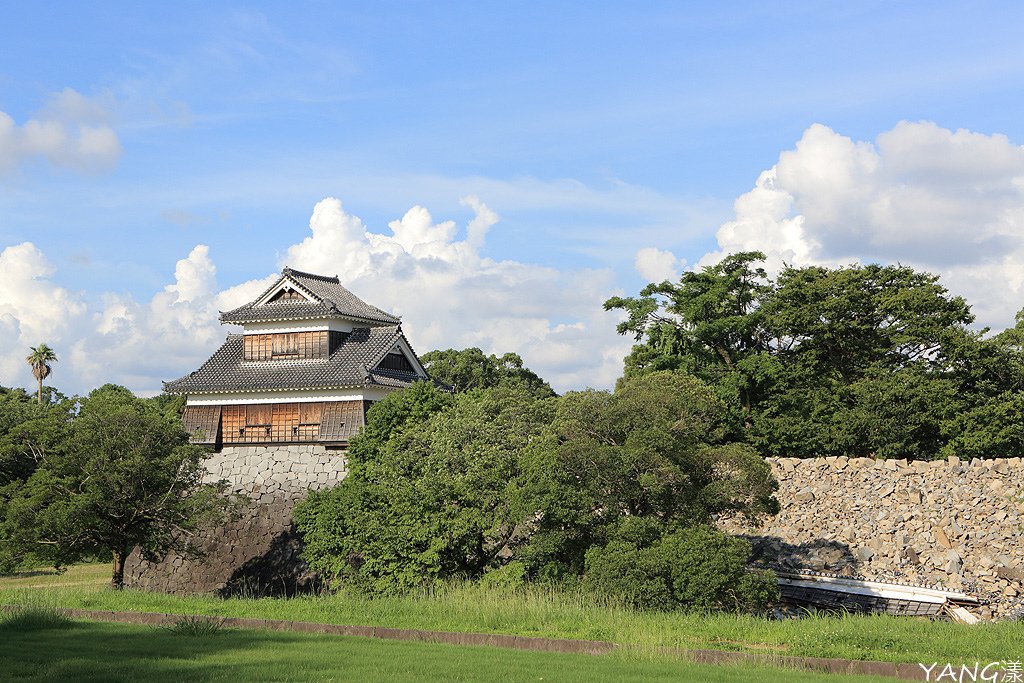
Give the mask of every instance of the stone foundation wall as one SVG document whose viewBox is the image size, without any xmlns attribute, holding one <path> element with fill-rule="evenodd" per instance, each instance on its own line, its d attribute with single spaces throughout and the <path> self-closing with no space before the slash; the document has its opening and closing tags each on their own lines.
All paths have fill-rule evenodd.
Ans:
<svg viewBox="0 0 1024 683">
<path fill-rule="evenodd" d="M 1021 541 L 1024 530 L 1024 468 L 1020 458 L 965 462 L 955 458 L 930 462 L 832 457 L 811 459 L 773 458 L 767 459 L 781 485 L 777 494 L 782 512 L 755 528 L 737 519 L 721 520 L 727 530 L 746 535 L 753 541 L 756 560 L 780 567 L 963 590 L 991 602 L 980 614 L 992 619 L 1019 616 L 1024 612 L 1024 548 Z"/>
<path fill-rule="evenodd" d="M 188 560 L 172 552 L 164 561 L 154 564 L 144 561 L 136 550 L 126 564 L 125 581 L 128 586 L 180 594 L 220 592 L 240 592 L 244 594 L 291 594 L 314 579 L 298 557 L 302 547 L 291 520 L 292 508 L 311 490 L 332 487 L 346 475 L 346 459 L 344 450 L 329 450 L 322 445 L 229 446 L 207 459 L 208 481 L 226 480 L 232 492 L 246 495 L 250 499 L 237 519 L 203 534 L 200 542 L 206 554 L 200 559 Z"/>
<path fill-rule="evenodd" d="M 989 618 L 1024 616 L 1024 465 L 1019 458 L 965 462 L 954 459 L 930 462 L 831 457 L 812 459 L 768 458 L 779 485 L 780 514 L 755 527 L 739 518 L 719 520 L 722 528 L 748 537 L 753 542 L 755 561 L 786 569 L 798 569 L 963 590 L 989 602 L 980 615 Z M 318 445 L 228 447 L 208 459 L 209 481 L 228 480 L 232 492 L 244 494 L 251 500 L 238 519 L 205 534 L 201 540 L 206 556 L 190 561 L 172 553 L 162 562 L 152 565 L 133 552 L 126 567 L 126 585 L 174 593 L 234 592 L 268 594 L 292 593 L 314 579 L 297 556 L 302 547 L 291 520 L 292 509 L 310 490 L 335 486 L 346 474 L 345 452 Z"/>
</svg>

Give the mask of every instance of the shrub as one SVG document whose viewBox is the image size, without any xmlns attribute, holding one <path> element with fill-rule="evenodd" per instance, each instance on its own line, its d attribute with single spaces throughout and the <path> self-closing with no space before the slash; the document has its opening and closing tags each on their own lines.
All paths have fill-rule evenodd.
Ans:
<svg viewBox="0 0 1024 683">
<path fill-rule="evenodd" d="M 681 529 L 665 535 L 648 545 L 618 538 L 603 546 L 592 547 L 586 554 L 586 570 L 584 585 L 595 592 L 620 599 L 634 607 L 652 609 L 688 608 L 701 610 L 722 609 L 742 611 L 760 611 L 779 596 L 772 572 L 750 572 L 745 568 L 752 549 L 747 541 L 731 537 L 707 526 Z"/>
<path fill-rule="evenodd" d="M 224 629 L 225 619 L 213 617 L 197 615 L 188 615 L 180 618 L 171 626 L 166 629 L 175 635 L 197 636 L 209 636 L 220 632 Z"/>
</svg>

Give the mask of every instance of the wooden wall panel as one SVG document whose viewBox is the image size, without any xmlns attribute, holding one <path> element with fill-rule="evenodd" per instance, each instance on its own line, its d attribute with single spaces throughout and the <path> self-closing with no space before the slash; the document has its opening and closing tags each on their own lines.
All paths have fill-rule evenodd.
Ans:
<svg viewBox="0 0 1024 683">
<path fill-rule="evenodd" d="M 365 423 L 364 414 L 367 402 L 358 401 L 258 404 L 240 406 L 230 405 L 216 408 L 220 411 L 222 442 L 228 444 L 344 442 L 357 433 Z"/>
<path fill-rule="evenodd" d="M 222 406 L 186 406 L 182 418 L 184 428 L 191 435 L 190 439 L 191 443 L 211 445 L 217 443 L 220 429 Z"/>
<path fill-rule="evenodd" d="M 324 403 L 299 403 L 299 420 L 300 424 L 320 424 L 322 419 L 323 407 Z"/>
<path fill-rule="evenodd" d="M 340 401 L 325 403 L 320 433 L 320 440 L 324 442 L 340 442 L 347 441 L 359 431 L 364 424 L 363 401 Z"/>
<path fill-rule="evenodd" d="M 245 429 L 246 425 L 246 406 L 227 405 L 222 408 L 222 434 L 224 443 L 233 443 L 244 442 Z"/>
<path fill-rule="evenodd" d="M 298 440 L 299 413 L 299 408 L 298 404 L 293 403 L 273 404 L 272 431 L 271 437 L 274 442 L 281 442 Z"/>
<path fill-rule="evenodd" d="M 245 335 L 243 341 L 243 358 L 247 361 L 263 361 L 274 360 L 327 358 L 330 348 L 328 330 L 321 331 L 286 333 L 258 334 Z"/>
</svg>

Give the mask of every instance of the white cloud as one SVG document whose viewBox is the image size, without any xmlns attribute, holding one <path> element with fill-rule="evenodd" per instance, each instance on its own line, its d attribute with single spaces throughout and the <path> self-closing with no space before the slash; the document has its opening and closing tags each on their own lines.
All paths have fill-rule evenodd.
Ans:
<svg viewBox="0 0 1024 683">
<path fill-rule="evenodd" d="M 488 353 L 519 352 L 526 363 L 560 389 L 611 385 L 621 372 L 621 362 L 630 345 L 614 332 L 614 321 L 602 308 L 603 301 L 614 292 L 610 270 L 579 270 L 569 272 L 517 261 L 495 261 L 480 254 L 487 231 L 498 221 L 498 215 L 473 196 L 463 200 L 475 213 L 462 240 L 454 221 L 435 222 L 427 209 L 416 205 L 399 220 L 389 222 L 390 234 L 370 233 L 359 218 L 346 213 L 340 201 L 331 197 L 316 204 L 310 223 L 311 235 L 289 249 L 281 264 L 317 273 L 337 274 L 345 284 L 368 301 L 402 316 L 404 328 L 417 349 L 478 346 Z"/>
<path fill-rule="evenodd" d="M 817 123 L 807 129 L 794 150 L 782 152 L 776 165 L 761 174 L 753 190 L 735 200 L 735 220 L 723 224 L 717 234 L 719 249 L 701 258 L 700 265 L 713 263 L 727 253 L 755 249 L 767 252 L 769 268 L 776 271 L 783 263 L 837 265 L 859 262 L 899 262 L 938 274 L 953 293 L 966 296 L 982 324 L 998 328 L 1012 324 L 1014 315 L 1024 304 L 1024 149 L 1001 135 L 987 135 L 965 130 L 950 131 L 928 122 L 902 122 L 870 142 L 855 141 Z"/>
<path fill-rule="evenodd" d="M 110 125 L 108 111 L 102 102 L 86 97 L 69 88 L 52 96 L 50 103 L 33 117 L 19 126 L 8 113 L 0 111 L 0 174 L 9 173 L 23 164 L 36 159 L 45 159 L 55 166 L 87 172 L 109 169 L 116 164 L 122 152 L 122 146 L 116 133 Z"/>
<path fill-rule="evenodd" d="M 76 295 L 50 281 L 54 268 L 39 249 L 29 241 L 5 248 L 0 254 L 0 315 L 0 336 L 4 341 L 0 348 L 0 377 L 3 384 L 23 383 L 31 374 L 24 360 L 29 352 L 29 347 L 44 343 L 56 348 L 68 337 L 69 325 L 85 312 L 85 306 Z"/>
<path fill-rule="evenodd" d="M 140 303 L 125 295 L 104 295 L 100 309 L 93 311 L 72 347 L 67 369 L 75 374 L 79 386 L 90 388 L 106 382 L 121 383 L 146 394 L 160 391 L 160 380 L 169 380 L 196 368 L 223 339 L 224 331 L 218 323 L 218 300 L 214 266 L 207 246 L 199 245 L 176 264 L 174 283 L 166 286 L 147 303 Z"/>
<path fill-rule="evenodd" d="M 634 265 L 638 273 L 650 282 L 658 282 L 677 279 L 686 263 L 684 259 L 677 258 L 671 251 L 664 251 L 651 246 L 640 250 L 635 254 Z"/>
<path fill-rule="evenodd" d="M 590 386 L 609 387 L 619 375 L 630 343 L 614 333 L 615 317 L 602 309 L 603 300 L 615 293 L 610 270 L 564 271 L 528 263 L 494 260 L 480 255 L 487 234 L 499 216 L 474 196 L 462 200 L 475 214 L 462 232 L 454 221 L 435 222 L 428 210 L 417 205 L 388 225 L 388 233 L 370 232 L 359 218 L 347 213 L 338 199 L 326 198 L 314 206 L 307 237 L 290 247 L 278 265 L 338 276 L 365 300 L 402 316 L 404 329 L 419 352 L 438 348 L 477 346 L 489 353 L 519 352 L 530 366 L 560 390 Z M 221 290 L 217 282 L 215 266 L 206 245 L 198 245 L 174 266 L 174 280 L 145 303 L 123 294 L 105 294 L 91 307 L 51 282 L 53 269 L 39 250 L 27 243 L 6 249 L 0 257 L 0 267 L 7 277 L 0 285 L 0 334 L 19 336 L 19 345 L 0 358 L 0 384 L 30 384 L 30 376 L 23 360 L 28 343 L 50 342 L 62 356 L 53 381 L 72 392 L 82 392 L 106 382 L 122 383 L 144 394 L 159 392 L 161 383 L 197 368 L 230 331 L 218 323 L 218 313 L 252 300 L 277 276 L 273 274 Z"/>
</svg>

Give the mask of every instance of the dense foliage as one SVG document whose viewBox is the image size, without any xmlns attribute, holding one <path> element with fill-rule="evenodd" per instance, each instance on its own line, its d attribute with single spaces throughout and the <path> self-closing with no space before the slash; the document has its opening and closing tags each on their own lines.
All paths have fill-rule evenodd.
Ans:
<svg viewBox="0 0 1024 683">
<path fill-rule="evenodd" d="M 608 299 L 606 309 L 622 309 L 628 316 L 617 329 L 639 340 L 626 362 L 627 377 L 671 368 L 685 371 L 709 383 L 730 408 L 729 430 L 734 438 L 752 443 L 762 454 L 797 456 L 836 455 L 909 458 L 1010 456 L 1024 454 L 1024 357 L 1021 353 L 1024 324 L 994 337 L 969 329 L 974 317 L 964 299 L 950 295 L 935 276 L 902 266 L 786 267 L 773 281 L 758 264 L 764 254 L 754 252 L 731 255 L 716 265 L 683 274 L 678 282 L 651 283 L 637 297 Z"/>
<path fill-rule="evenodd" d="M 28 554 L 58 567 L 103 553 L 113 556 L 113 586 L 122 585 L 125 558 L 137 545 L 148 559 L 157 559 L 171 549 L 191 552 L 190 534 L 206 519 L 216 519 L 229 505 L 219 486 L 202 483 L 204 450 L 191 445 L 179 421 L 165 416 L 150 402 L 138 399 L 125 388 L 106 384 L 76 403 L 73 416 L 66 405 L 46 406 L 3 436 L 3 448 L 14 455 L 13 462 L 24 462 L 30 453 L 32 472 L 23 479 L 12 478 L 5 489 L 0 537 L 9 562 Z"/>
<path fill-rule="evenodd" d="M 514 583 L 526 580 L 576 580 L 585 573 L 588 552 L 620 539 L 638 519 L 647 526 L 646 538 L 668 558 L 679 549 L 670 538 L 706 524 L 713 513 L 727 510 L 756 514 L 775 510 L 775 483 L 762 459 L 749 446 L 722 443 L 725 406 L 703 382 L 672 371 L 627 380 L 614 392 L 573 392 L 562 398 L 541 398 L 524 387 L 504 384 L 449 396 L 427 382 L 388 397 L 369 411 L 367 429 L 351 442 L 349 476 L 334 489 L 312 493 L 294 512 L 306 545 L 305 556 L 311 567 L 351 587 L 371 593 L 401 592 L 455 577 Z M 725 588 L 700 604 L 737 605 L 724 597 L 745 595 L 737 583 L 742 577 L 727 575 Z M 706 542 L 709 561 L 721 544 L 699 535 L 690 537 L 696 545 Z M 679 596 L 677 604 L 699 604 Z M 663 600 L 646 606 L 669 607 Z"/>
<path fill-rule="evenodd" d="M 422 356 L 421 360 L 433 379 L 448 385 L 458 392 L 481 388 L 490 388 L 504 385 L 520 387 L 541 398 L 553 396 L 554 392 L 549 384 L 524 365 L 522 358 L 518 354 L 509 352 L 501 356 L 486 355 L 478 348 L 468 348 L 461 350 L 448 349 L 430 351 Z"/>
<path fill-rule="evenodd" d="M 650 529 L 634 528 L 631 533 L 602 547 L 592 547 L 586 554 L 586 568 L 584 586 L 595 593 L 614 596 L 633 606 L 666 609 L 683 607 L 699 609 L 762 610 L 779 597 L 774 575 L 765 571 L 748 571 L 747 564 L 752 549 L 748 541 L 736 538 L 706 526 L 680 529 L 660 537 Z"/>
<path fill-rule="evenodd" d="M 777 485 L 764 461 L 748 445 L 724 443 L 726 406 L 704 382 L 680 373 L 666 371 L 624 379 L 614 392 L 590 391 L 569 393 L 558 402 L 554 418 L 545 431 L 545 440 L 530 452 L 526 513 L 534 517 L 534 532 L 520 554 L 536 576 L 558 578 L 583 573 L 587 550 L 618 538 L 639 519 L 651 521 L 660 534 L 709 522 L 715 512 L 740 512 L 752 516 L 776 511 L 777 504 L 772 495 Z"/>
<path fill-rule="evenodd" d="M 313 493 L 293 513 L 306 543 L 305 557 L 313 568 L 370 592 L 391 592 L 419 587 L 440 578 L 475 578 L 503 563 L 500 556 L 513 540 L 520 515 L 516 505 L 516 490 L 521 484 L 523 451 L 538 437 L 550 414 L 550 405 L 521 388 L 499 387 L 451 396 L 424 381 L 377 404 L 369 411 L 367 429 L 350 443 L 348 476 L 336 489 Z"/>
</svg>

